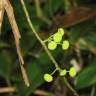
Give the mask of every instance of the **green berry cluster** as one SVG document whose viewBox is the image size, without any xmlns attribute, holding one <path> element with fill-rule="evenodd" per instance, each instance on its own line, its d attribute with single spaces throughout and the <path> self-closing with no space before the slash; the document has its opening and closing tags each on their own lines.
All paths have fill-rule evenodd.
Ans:
<svg viewBox="0 0 96 96">
<path fill-rule="evenodd" d="M 58 31 L 47 39 L 48 43 L 48 49 L 51 50 L 55 50 L 58 44 L 62 46 L 62 49 L 66 50 L 67 48 L 68 50 L 70 43 L 69 45 L 69 41 L 67 40 L 62 41 L 63 37 L 65 33 L 64 29 L 63 28 L 59 28 Z M 62 43 L 61 44 L 61 42 L 62 42 Z"/>
<path fill-rule="evenodd" d="M 59 28 L 57 32 L 51 36 L 46 40 L 44 40 L 48 42 L 48 49 L 51 50 L 55 50 L 57 46 L 57 45 L 61 45 L 63 50 L 67 50 L 69 48 L 70 44 L 68 40 L 62 40 L 65 33 L 64 29 L 63 28 Z M 57 68 L 50 74 L 48 73 L 44 74 L 44 80 L 47 82 L 52 82 L 53 80 L 53 76 L 52 75 L 57 71 L 58 71 L 60 76 L 66 76 L 67 72 L 71 77 L 74 77 L 76 75 L 76 71 L 74 67 L 71 67 L 68 71 L 65 69 Z"/>
<path fill-rule="evenodd" d="M 65 70 L 67 69 L 60 70 L 60 76 L 64 76 L 68 73 L 67 72 L 69 73 L 70 77 L 72 77 L 76 76 L 76 71 L 74 67 L 72 67 L 68 70 L 70 71 Z"/>
<path fill-rule="evenodd" d="M 75 77 L 76 75 L 76 71 L 74 67 L 71 67 L 68 72 L 66 69 L 59 69 L 58 72 L 59 70 L 59 75 L 62 76 L 66 76 L 67 73 L 69 73 L 70 77 Z M 53 80 L 53 75 L 52 77 L 53 74 L 46 73 L 45 75 L 44 73 L 44 80 L 47 82 L 52 82 Z M 55 71 L 57 71 L 56 69 Z M 55 72 L 54 71 L 54 73 L 55 73 Z"/>
</svg>

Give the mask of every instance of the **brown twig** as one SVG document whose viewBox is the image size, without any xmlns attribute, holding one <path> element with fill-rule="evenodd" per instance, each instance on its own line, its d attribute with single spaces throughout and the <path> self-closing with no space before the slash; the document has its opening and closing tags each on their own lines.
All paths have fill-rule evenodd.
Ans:
<svg viewBox="0 0 96 96">
<path fill-rule="evenodd" d="M 28 77 L 26 71 L 21 63 L 20 65 L 23 78 L 24 81 L 26 86 L 29 87 L 30 85 Z"/>
<path fill-rule="evenodd" d="M 0 93 L 11 93 L 16 92 L 16 88 L 14 87 L 2 87 L 4 88 L 0 88 Z"/>
<path fill-rule="evenodd" d="M 36 95 L 43 96 L 50 96 L 48 95 L 53 96 L 53 94 L 44 90 L 38 90 L 34 91 L 35 96 Z"/>
<path fill-rule="evenodd" d="M 19 41 L 21 37 L 18 26 L 17 25 L 14 14 L 12 6 L 9 1 L 10 0 L 3 0 L 4 6 L 5 9 L 9 19 L 9 21 L 11 25 L 13 32 L 15 40 L 17 52 L 19 59 L 21 70 L 26 87 L 27 86 L 29 86 L 29 82 L 26 71 L 23 66 L 24 65 L 24 61 L 22 56 L 20 46 L 19 47 L 20 42 L 21 41 Z"/>
<path fill-rule="evenodd" d="M 24 64 L 24 62 L 20 49 L 19 44 L 19 40 L 21 37 L 18 27 L 16 23 L 15 17 L 14 14 L 13 9 L 9 1 L 10 0 L 3 0 L 4 2 L 4 7 L 8 16 L 10 22 L 13 32 L 16 44 L 17 51 L 21 64 Z"/>
<path fill-rule="evenodd" d="M 3 0 L 0 0 L 0 31 L 1 33 L 1 28 L 3 19 L 4 11 Z"/>
</svg>

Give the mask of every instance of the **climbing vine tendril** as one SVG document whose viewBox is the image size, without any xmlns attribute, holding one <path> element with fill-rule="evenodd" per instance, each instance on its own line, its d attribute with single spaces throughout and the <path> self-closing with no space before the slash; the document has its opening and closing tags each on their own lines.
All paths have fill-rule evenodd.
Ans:
<svg viewBox="0 0 96 96">
<path fill-rule="evenodd" d="M 56 61 L 48 49 L 45 43 L 38 34 L 33 25 L 29 15 L 27 9 L 25 5 L 24 0 L 20 0 L 25 14 L 29 25 L 32 31 L 38 40 L 41 44 L 45 51 L 48 55 L 50 59 L 53 63 L 56 68 L 56 70 L 61 70 L 61 69 Z M 67 81 L 65 83 L 74 94 L 75 96 L 79 96 L 77 92 L 75 90 L 69 83 L 64 76 L 64 81 Z M 47 73 L 45 75 L 44 73 L 44 78 L 47 82 L 51 82 L 53 79 L 52 75 Z M 62 30 L 61 33 L 62 36 L 64 33 L 62 29 L 58 29 L 60 30 L 58 32 L 61 30 Z M 60 41 L 59 39 L 58 41 Z M 56 36 L 56 38 L 57 38 L 57 37 Z M 51 45 L 51 47 L 52 47 L 52 46 Z M 64 74 L 64 73 L 63 72 L 63 74 Z"/>
</svg>

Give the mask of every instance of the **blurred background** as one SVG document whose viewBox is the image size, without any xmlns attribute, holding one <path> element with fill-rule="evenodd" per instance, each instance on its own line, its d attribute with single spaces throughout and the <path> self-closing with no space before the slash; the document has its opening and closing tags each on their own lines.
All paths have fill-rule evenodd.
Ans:
<svg viewBox="0 0 96 96">
<path fill-rule="evenodd" d="M 72 78 L 70 76 L 66 76 L 69 82 L 73 87 L 79 94 L 81 96 L 96 96 L 96 0 L 24 0 L 26 4 L 29 13 L 34 26 L 41 37 L 43 41 L 44 40 L 53 34 L 57 31 L 57 29 L 61 27 L 65 29 L 65 37 L 63 37 L 69 40 L 71 44 L 70 48 L 66 51 L 62 50 L 61 47 L 57 47 L 57 49 L 51 52 L 61 68 L 65 68 L 67 69 L 71 67 L 69 66 L 73 66 L 77 69 L 77 73 L 76 77 Z M 22 38 L 21 39 L 21 47 L 23 56 L 25 61 L 25 65 L 24 66 L 27 71 L 28 75 L 31 85 L 27 88 L 24 83 L 20 69 L 16 50 L 15 43 L 11 27 L 6 13 L 4 14 L 4 18 L 2 26 L 2 30 L 0 36 L 0 88 L 6 87 L 10 86 L 15 87 L 14 92 L 10 93 L 2 93 L 0 90 L 0 96 L 74 96 L 73 92 L 68 88 L 64 82 L 64 80 L 58 75 L 58 71 L 55 75 L 54 73 L 54 78 L 53 82 L 49 83 L 47 83 L 43 80 L 43 76 L 45 72 L 51 73 L 54 69 L 55 68 L 53 64 L 39 42 L 36 38 L 32 31 L 31 31 L 27 21 L 23 10 L 21 5 L 20 0 L 10 0 L 11 3 L 14 9 L 14 12 L 18 27 L 19 27 Z"/>
</svg>

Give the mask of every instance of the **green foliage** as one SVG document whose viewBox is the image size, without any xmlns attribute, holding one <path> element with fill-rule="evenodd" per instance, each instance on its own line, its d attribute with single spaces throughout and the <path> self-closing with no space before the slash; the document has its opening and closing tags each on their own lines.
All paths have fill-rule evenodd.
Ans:
<svg viewBox="0 0 96 96">
<path fill-rule="evenodd" d="M 96 59 L 95 59 L 91 62 L 90 63 L 85 69 L 80 72 L 81 73 L 77 75 L 79 76 L 77 76 L 75 81 L 75 85 L 77 89 L 85 88 L 92 85 L 96 84 L 96 73 L 95 75 L 96 71 Z"/>
<path fill-rule="evenodd" d="M 92 17 L 86 20 L 82 21 L 85 18 L 88 18 L 83 16 L 84 17 L 82 20 L 78 17 L 78 21 L 70 22 L 70 18 L 66 19 L 65 16 L 69 17 L 68 12 L 65 12 L 65 7 L 62 0 L 40 0 L 41 2 L 41 7 L 42 11 L 46 17 L 52 21 L 52 25 L 49 26 L 48 24 L 41 19 L 37 17 L 36 12 L 34 1 L 35 0 L 24 0 L 27 6 L 32 22 L 41 38 L 47 40 L 46 46 L 48 46 L 48 49 L 51 50 L 53 56 L 56 60 L 60 66 L 61 70 L 57 70 L 57 68 L 54 72 L 54 66 L 46 53 L 30 29 L 24 13 L 21 6 L 20 1 L 21 0 L 8 0 L 12 2 L 11 3 L 14 9 L 15 16 L 17 23 L 18 26 L 20 30 L 21 36 L 20 44 L 23 56 L 25 61 L 25 65 L 24 66 L 28 74 L 28 76 L 30 83 L 30 87 L 27 88 L 24 84 L 21 73 L 16 50 L 12 31 L 6 13 L 4 15 L 4 19 L 2 29 L 2 31 L 0 35 L 0 83 L 0 87 L 5 86 L 16 86 L 17 90 L 15 94 L 13 93 L 12 92 L 12 96 L 30 96 L 30 94 L 34 93 L 36 89 L 45 90 L 50 91 L 49 88 L 50 90 L 52 86 L 52 89 L 54 85 L 53 84 L 58 81 L 58 85 L 55 87 L 58 88 L 58 86 L 62 89 L 66 89 L 66 87 L 63 80 L 62 79 L 63 83 L 61 85 L 61 81 L 58 80 L 58 76 L 64 77 L 65 76 L 72 77 L 73 81 L 70 78 L 69 80 L 75 88 L 77 91 L 81 90 L 80 95 L 85 96 L 89 96 L 92 88 L 95 87 L 96 89 L 96 20 Z M 74 2 L 76 3 L 77 2 L 79 6 L 85 6 L 81 8 L 83 9 L 85 7 L 84 11 L 85 9 L 89 10 L 96 13 L 96 7 L 95 3 L 92 2 L 95 0 L 88 0 L 89 1 L 93 3 L 87 3 L 87 0 L 70 0 L 67 1 L 71 4 L 69 1 L 74 1 L 71 6 L 67 6 L 66 4 L 66 8 L 70 9 Z M 57 89 L 54 88 L 51 91 L 54 95 L 60 94 L 62 93 L 57 92 Z M 73 63 L 72 63 L 74 67 L 75 68 L 71 67 L 70 63 L 73 59 L 77 62 Z M 67 96 L 73 96 L 70 91 L 71 90 L 67 90 L 65 94 L 71 93 Z M 71 14 L 72 19 L 76 18 L 75 14 Z M 48 85 L 47 85 L 45 81 L 49 82 L 53 80 L 53 82 Z M 5 94 L 1 96 L 6 96 L 10 95 L 11 96 L 10 94 Z M 90 12 L 88 10 L 89 14 L 89 18 L 91 16 Z M 81 69 L 81 70 L 77 72 L 77 69 Z M 4 80 L 3 84 L 2 82 L 2 77 Z M 88 93 L 87 89 L 87 87 L 90 91 Z M 49 73 L 53 73 L 50 76 Z M 46 75 L 47 72 L 48 73 L 46 77 L 45 75 Z M 48 37 L 49 36 L 48 40 L 46 37 Z M 73 9 L 73 13 L 75 13 L 74 11 Z M 72 27 L 71 24 L 68 23 L 72 23 Z M 32 1 L 32 3 L 29 2 Z M 45 77 L 44 81 L 44 75 Z M 77 11 L 80 12 L 82 11 Z M 79 23 L 77 22 L 80 21 Z M 65 50 L 68 49 L 67 51 Z M 59 71 L 59 76 L 58 74 Z M 53 79 L 54 76 L 54 80 Z"/>
<path fill-rule="evenodd" d="M 30 93 L 31 95 L 31 91 L 32 93 L 35 89 L 36 88 L 42 84 L 44 80 L 43 79 L 43 67 L 42 69 L 39 65 L 38 67 L 38 63 L 34 62 L 30 63 L 27 63 L 26 68 L 30 82 L 30 87 L 27 88 L 22 80 L 20 73 L 19 76 L 21 79 L 19 83 L 18 81 L 18 86 L 16 86 L 20 89 L 18 91 L 20 95 L 20 96 L 24 95 L 25 96 L 29 96 Z M 34 73 L 35 73 L 35 74 L 34 75 Z M 16 78 L 17 78 L 17 77 L 16 76 Z"/>
<path fill-rule="evenodd" d="M 2 50 L 0 53 L 0 69 L 1 67 L 0 72 L 0 76 L 5 77 L 11 75 L 8 73 L 10 73 L 12 66 L 11 68 L 12 64 L 12 60 L 13 58 L 11 53 L 6 50 Z"/>
</svg>

